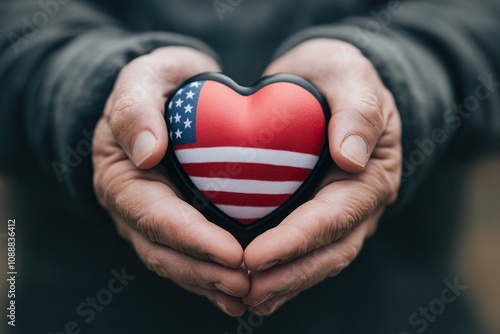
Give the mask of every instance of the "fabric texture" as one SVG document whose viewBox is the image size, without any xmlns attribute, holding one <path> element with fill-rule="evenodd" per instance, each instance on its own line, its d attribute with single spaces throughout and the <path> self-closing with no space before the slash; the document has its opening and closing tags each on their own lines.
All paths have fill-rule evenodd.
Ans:
<svg viewBox="0 0 500 334">
<path fill-rule="evenodd" d="M 193 332 L 222 333 L 251 332 L 239 321 L 225 316 L 208 302 L 147 271 L 127 243 L 120 238 L 98 205 L 93 191 L 90 144 L 93 130 L 120 69 L 133 59 L 162 46 L 183 45 L 202 50 L 220 61 L 225 73 L 240 84 L 247 85 L 257 80 L 271 60 L 304 41 L 314 38 L 335 38 L 354 44 L 370 59 L 395 98 L 403 123 L 403 183 L 398 202 L 391 210 L 395 215 L 395 222 L 381 225 L 376 237 L 369 241 L 357 260 L 341 275 L 300 295 L 274 316 L 251 328 L 256 333 L 415 333 L 419 327 L 410 327 L 408 316 L 440 295 L 444 279 L 454 280 L 440 255 L 449 245 L 459 212 L 449 203 L 457 193 L 457 184 L 441 161 L 448 156 L 460 161 L 485 147 L 500 144 L 500 36 L 500 2 L 495 0 L 377 1 L 359 0 L 339 1 L 291 1 L 245 0 L 220 15 L 211 1 L 193 0 L 122 0 L 0 0 L 0 171 L 30 181 L 9 195 L 21 202 L 16 210 L 23 227 L 18 233 L 27 253 L 18 297 L 21 332 L 59 333 L 72 319 L 80 325 L 84 333 Z M 89 323 L 75 312 L 78 305 L 105 288 L 113 269 L 119 272 L 124 265 L 128 274 L 138 277 L 127 289 Z M 459 298 L 434 322 L 429 322 L 426 333 L 479 333 L 469 317 L 471 313 Z M 77 209 L 86 213 L 86 220 L 73 212 Z M 439 182 L 446 182 L 442 189 L 433 187 Z"/>
</svg>

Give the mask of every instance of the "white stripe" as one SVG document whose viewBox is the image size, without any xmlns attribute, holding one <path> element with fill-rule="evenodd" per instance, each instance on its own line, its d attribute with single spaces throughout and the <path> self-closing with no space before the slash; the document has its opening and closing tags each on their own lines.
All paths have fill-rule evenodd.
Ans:
<svg viewBox="0 0 500 334">
<path fill-rule="evenodd" d="M 219 209 L 231 217 L 238 219 L 259 219 L 267 215 L 279 207 L 248 207 L 242 206 L 220 205 L 216 205 Z"/>
<path fill-rule="evenodd" d="M 271 181 L 249 180 L 245 180 L 221 178 L 195 177 L 189 177 L 200 191 L 216 191 L 231 192 L 247 194 L 269 194 L 273 195 L 278 194 L 292 194 L 301 186 L 302 182 L 296 181 Z"/>
<path fill-rule="evenodd" d="M 181 149 L 175 151 L 176 156 L 181 164 L 194 163 L 215 163 L 220 162 L 243 163 L 255 163 L 313 169 L 319 157 L 315 155 L 288 151 L 280 150 L 240 147 L 212 147 L 210 148 L 203 148 Z"/>
</svg>

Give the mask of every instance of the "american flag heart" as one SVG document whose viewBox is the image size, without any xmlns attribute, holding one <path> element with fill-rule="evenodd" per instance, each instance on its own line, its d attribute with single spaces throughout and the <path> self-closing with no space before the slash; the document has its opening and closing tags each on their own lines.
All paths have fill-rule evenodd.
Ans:
<svg viewBox="0 0 500 334">
<path fill-rule="evenodd" d="M 326 119 L 322 104 L 315 95 L 286 76 L 287 81 L 280 81 L 279 77 L 260 84 L 260 87 L 244 88 L 238 86 L 221 74 L 207 74 L 189 81 L 173 93 L 167 104 L 166 116 L 171 148 L 178 163 L 195 187 L 222 212 L 244 226 L 249 226 L 269 215 L 282 206 L 303 184 L 317 164 L 325 145 Z"/>
</svg>

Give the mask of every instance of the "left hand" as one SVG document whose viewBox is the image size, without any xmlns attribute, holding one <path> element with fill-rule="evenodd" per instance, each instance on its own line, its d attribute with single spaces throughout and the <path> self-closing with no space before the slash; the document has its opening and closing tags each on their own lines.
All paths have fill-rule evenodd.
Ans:
<svg viewBox="0 0 500 334">
<path fill-rule="evenodd" d="M 311 287 L 325 279 L 336 275 L 352 262 L 360 251 L 365 240 L 375 232 L 379 220 L 387 205 L 395 201 L 400 183 L 402 154 L 401 143 L 401 121 L 392 95 L 384 85 L 372 64 L 357 48 L 345 42 L 328 39 L 314 39 L 299 45 L 277 60 L 267 69 L 266 74 L 289 73 L 303 77 L 313 83 L 327 99 L 332 115 L 328 129 L 328 138 L 330 153 L 338 168 L 330 171 L 321 190 L 309 201 L 299 207 L 277 226 L 254 239 L 244 252 L 244 262 L 251 274 L 251 289 L 243 300 L 253 312 L 264 315 L 270 314 L 302 291 Z"/>
<path fill-rule="evenodd" d="M 97 124 L 93 141 L 94 188 L 98 200 L 115 222 L 118 233 L 132 245 L 139 257 L 149 269 L 170 280 L 187 290 L 206 297 L 226 313 L 232 316 L 241 316 L 247 309 L 240 298 L 247 293 L 249 288 L 248 273 L 241 269 L 243 249 L 234 237 L 228 232 L 208 221 L 191 205 L 179 198 L 167 174 L 159 164 L 168 148 L 168 135 L 164 117 L 164 108 L 167 98 L 179 84 L 196 74 L 220 70 L 218 64 L 208 55 L 189 47 L 168 46 L 159 48 L 150 53 L 137 58 L 122 68 L 106 104 L 103 115 Z"/>
</svg>

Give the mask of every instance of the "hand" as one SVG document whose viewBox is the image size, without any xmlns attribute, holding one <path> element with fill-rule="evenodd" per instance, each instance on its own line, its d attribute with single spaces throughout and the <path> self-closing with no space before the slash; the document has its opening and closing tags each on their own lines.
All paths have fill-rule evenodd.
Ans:
<svg viewBox="0 0 500 334">
<path fill-rule="evenodd" d="M 99 202 L 110 214 L 120 235 L 129 241 L 147 267 L 161 276 L 170 279 L 186 289 L 208 298 L 229 315 L 241 316 L 247 308 L 238 297 L 245 296 L 249 288 L 248 272 L 240 268 L 243 258 L 243 251 L 236 239 L 226 231 L 208 221 L 195 209 L 177 197 L 164 171 L 154 168 L 161 160 L 166 152 L 168 140 L 166 124 L 164 118 L 164 106 L 167 98 L 177 86 L 193 75 L 209 71 L 219 71 L 218 65 L 208 56 L 191 48 L 181 47 L 165 47 L 136 59 L 123 68 L 117 79 L 113 90 L 106 104 L 104 114 L 97 125 L 93 142 L 94 186 Z"/>
<path fill-rule="evenodd" d="M 330 171 L 324 185 L 314 198 L 299 207 L 276 227 L 257 237 L 245 250 L 244 263 L 251 272 L 251 290 L 243 299 L 253 312 L 264 315 L 271 313 L 302 291 L 311 287 L 325 279 L 336 275 L 353 261 L 361 249 L 365 239 L 375 232 L 378 221 L 387 205 L 395 201 L 400 183 L 401 159 L 401 121 L 392 95 L 385 87 L 371 63 L 352 45 L 337 40 L 315 39 L 303 43 L 293 49 L 270 65 L 265 74 L 290 73 L 303 77 L 313 83 L 327 99 L 332 113 L 328 129 L 328 139 L 331 156 L 339 168 Z"/>
</svg>

